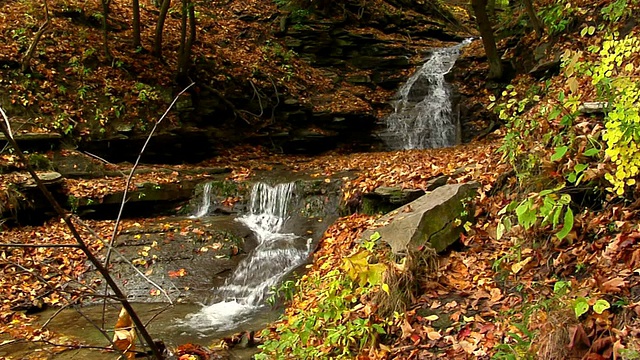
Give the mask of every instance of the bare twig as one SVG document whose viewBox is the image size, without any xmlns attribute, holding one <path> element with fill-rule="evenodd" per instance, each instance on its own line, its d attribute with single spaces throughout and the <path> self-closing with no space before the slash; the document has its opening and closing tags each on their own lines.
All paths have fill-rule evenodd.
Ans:
<svg viewBox="0 0 640 360">
<path fill-rule="evenodd" d="M 77 304 L 74 302 L 66 305 L 57 310 L 54 314 L 50 316 L 45 323 L 41 326 L 41 330 L 45 329 L 53 319 L 59 315 L 63 311 L 68 307 L 72 307 L 84 318 L 91 324 L 100 332 L 103 334 L 103 335 L 112 346 L 114 345 L 112 340 L 104 330 L 96 324 L 83 313 L 78 309 Z M 28 269 L 21 265 L 16 263 L 12 263 L 12 265 L 17 267 L 35 277 L 43 283 L 53 291 L 58 291 L 57 287 L 51 285 L 47 279 L 36 273 L 30 269 Z"/>
<path fill-rule="evenodd" d="M 63 220 L 69 229 L 72 235 L 89 261 L 93 264 L 112 290 L 124 308 L 129 314 L 133 322 L 139 330 L 143 339 L 144 339 L 156 359 L 162 359 L 163 357 L 154 341 L 123 292 L 119 287 L 111 276 L 108 269 L 102 263 L 93 253 L 81 236 L 72 222 L 69 213 L 63 209 L 35 172 L 33 168 L 30 164 L 26 156 L 10 133 L 9 129 L 4 122 L 0 122 L 0 126 L 1 130 L 14 149 L 18 157 L 36 183 L 41 192 L 57 213 Z"/>
<path fill-rule="evenodd" d="M 249 111 L 245 110 L 240 110 L 241 112 L 246 113 L 253 116 L 258 118 L 262 116 L 264 113 L 263 104 L 262 106 L 261 96 L 256 87 L 252 81 L 249 81 L 254 91 L 254 95 L 253 95 L 252 99 L 256 97 L 257 97 L 259 103 L 260 109 L 260 114 L 255 114 Z"/>
<path fill-rule="evenodd" d="M 136 169 L 146 148 L 158 126 L 164 119 L 177 101 L 179 97 L 196 83 L 192 83 L 184 88 L 181 92 L 177 94 L 165 112 L 155 124 L 142 147 L 125 183 L 125 187 L 121 204 L 115 223 L 107 254 L 104 263 L 107 268 L 109 264 L 111 251 L 117 235 L 119 226 L 126 201 L 128 190 Z"/>
<path fill-rule="evenodd" d="M 0 113 L 2 116 L 4 120 L 9 136 L 9 137 L 13 139 L 13 134 L 12 132 L 10 123 L 8 118 L 6 114 L 2 108 L 0 106 Z"/>
<path fill-rule="evenodd" d="M 83 151 L 83 153 L 104 163 L 108 165 L 116 166 L 116 165 L 110 162 L 103 158 L 89 152 L 85 151 Z M 123 174 L 124 176 L 124 173 Z"/>
<path fill-rule="evenodd" d="M 279 106 L 280 102 L 278 91 L 277 87 L 275 83 L 271 77 L 269 77 L 269 79 L 272 84 L 276 98 L 276 103 L 272 108 L 271 120 L 273 121 L 275 118 L 275 111 L 278 106 Z"/>
<path fill-rule="evenodd" d="M 140 151 L 126 181 L 120 208 L 115 223 L 111 238 L 109 242 L 106 256 L 104 262 L 104 267 L 108 269 L 113 246 L 117 236 L 122 215 L 125 206 L 130 184 L 143 154 L 157 128 L 167 115 L 182 94 L 196 83 L 193 82 L 176 95 L 171 103 L 160 118 L 156 121 Z M 107 305 L 104 302 L 103 307 Z M 105 287 L 105 295 L 107 291 Z M 103 319 L 103 326 L 104 324 L 104 317 Z"/>
<path fill-rule="evenodd" d="M 175 305 L 171 304 L 164 307 L 154 314 L 145 324 L 147 326 L 153 321 L 160 315 L 169 309 L 173 308 L 174 306 Z"/>
<path fill-rule="evenodd" d="M 123 255 L 118 252 L 113 248 L 108 240 L 104 239 L 87 224 L 74 214 L 73 216 L 74 220 L 81 224 L 88 231 L 98 240 L 102 242 L 110 250 L 114 250 L 115 254 L 123 261 L 129 265 L 132 269 L 146 281 L 164 294 L 170 304 L 173 305 L 173 301 L 168 294 L 165 289 L 164 289 L 149 278 L 143 273 L 130 261 Z"/>
</svg>

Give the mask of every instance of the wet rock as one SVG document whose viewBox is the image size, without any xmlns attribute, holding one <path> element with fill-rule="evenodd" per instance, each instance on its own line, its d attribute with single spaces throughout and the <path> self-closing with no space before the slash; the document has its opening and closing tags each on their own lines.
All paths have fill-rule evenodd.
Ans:
<svg viewBox="0 0 640 360">
<path fill-rule="evenodd" d="M 62 135 L 58 133 L 14 133 L 14 138 L 23 151 L 46 151 L 59 148 L 62 137 Z M 6 141 L 4 134 L 0 133 L 0 143 Z"/>
<path fill-rule="evenodd" d="M 54 169 L 66 177 L 70 178 L 79 177 L 101 177 L 105 175 L 105 167 L 103 163 L 89 156 L 77 151 L 70 151 L 63 155 L 59 152 L 54 155 L 53 164 Z"/>
<path fill-rule="evenodd" d="M 425 191 L 421 189 L 403 189 L 399 187 L 378 187 L 372 193 L 364 193 L 362 201 L 362 208 L 361 212 L 367 214 L 376 214 L 385 213 L 397 208 L 414 200 L 424 195 Z"/>
<path fill-rule="evenodd" d="M 579 106 L 578 111 L 584 114 L 596 114 L 600 113 L 600 114 L 604 113 L 609 105 L 607 102 L 585 102 Z"/>
<path fill-rule="evenodd" d="M 416 200 L 389 213 L 379 219 L 379 224 L 388 224 L 373 230 L 364 231 L 363 238 L 368 239 L 376 231 L 380 234 L 382 240 L 390 245 L 394 253 L 404 253 L 409 249 L 415 249 L 428 244 L 439 252 L 444 250 L 458 239 L 466 221 L 473 221 L 473 210 L 471 204 L 476 194 L 479 183 L 464 183 L 466 184 L 445 185 L 421 197 Z"/>
</svg>

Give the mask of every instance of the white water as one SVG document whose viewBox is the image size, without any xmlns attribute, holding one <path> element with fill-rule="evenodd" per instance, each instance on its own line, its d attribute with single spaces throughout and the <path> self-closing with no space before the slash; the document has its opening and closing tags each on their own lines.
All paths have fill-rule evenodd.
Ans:
<svg viewBox="0 0 640 360">
<path fill-rule="evenodd" d="M 196 210 L 195 214 L 190 217 L 192 218 L 200 218 L 208 214 L 209 209 L 211 205 L 211 194 L 212 184 L 209 182 L 203 186 L 202 196 L 202 200 L 197 209 Z"/>
<path fill-rule="evenodd" d="M 388 145 L 394 149 L 412 149 L 435 148 L 455 145 L 458 131 L 458 114 L 453 111 L 451 101 L 451 90 L 444 77 L 450 72 L 460 53 L 461 48 L 471 42 L 470 38 L 457 45 L 446 48 L 437 49 L 423 65 L 399 90 L 397 95 L 398 99 L 394 104 L 394 112 L 386 119 L 387 130 L 383 135 Z"/>
<path fill-rule="evenodd" d="M 187 322 L 190 326 L 202 331 L 223 331 L 231 329 L 249 319 L 252 313 L 262 307 L 271 287 L 277 285 L 286 275 L 305 262 L 311 251 L 311 239 L 305 239 L 294 234 L 282 232 L 290 213 L 289 205 L 293 202 L 294 183 L 281 184 L 274 186 L 258 183 L 253 186 L 250 201 L 250 210 L 248 214 L 237 219 L 251 229 L 255 234 L 258 241 L 258 246 L 239 263 L 236 269 L 223 286 L 213 289 L 214 297 L 218 301 L 205 307 L 201 311 L 188 317 Z"/>
</svg>

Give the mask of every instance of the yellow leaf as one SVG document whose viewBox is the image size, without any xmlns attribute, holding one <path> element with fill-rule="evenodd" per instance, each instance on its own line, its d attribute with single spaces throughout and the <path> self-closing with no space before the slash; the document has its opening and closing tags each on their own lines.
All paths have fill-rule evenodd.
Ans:
<svg viewBox="0 0 640 360">
<path fill-rule="evenodd" d="M 527 257 L 527 258 L 517 263 L 512 265 L 511 269 L 514 274 L 516 274 L 522 270 L 532 259 L 532 257 Z"/>
<path fill-rule="evenodd" d="M 567 80 L 567 85 L 568 85 L 571 92 L 574 93 L 578 90 L 578 83 L 575 77 L 572 77 Z"/>
<path fill-rule="evenodd" d="M 432 315 L 427 316 L 423 319 L 425 319 L 429 321 L 435 321 L 439 319 L 439 316 L 434 314 Z"/>
<path fill-rule="evenodd" d="M 428 338 L 431 340 L 437 340 L 441 338 L 442 337 L 439 332 L 435 331 L 429 331 L 427 334 Z"/>
<path fill-rule="evenodd" d="M 390 291 L 389 286 L 387 283 L 383 283 L 381 287 L 383 291 L 389 295 L 390 295 Z"/>
</svg>

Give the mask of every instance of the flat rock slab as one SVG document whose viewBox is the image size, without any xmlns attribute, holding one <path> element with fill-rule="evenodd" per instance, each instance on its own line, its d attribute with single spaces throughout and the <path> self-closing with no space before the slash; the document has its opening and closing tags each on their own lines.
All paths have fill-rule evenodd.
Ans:
<svg viewBox="0 0 640 360">
<path fill-rule="evenodd" d="M 371 229 L 364 232 L 363 236 L 366 240 L 377 231 L 380 235 L 382 240 L 390 245 L 394 253 L 399 254 L 415 249 L 423 245 L 430 244 L 436 251 L 441 252 L 458 239 L 465 223 L 473 220 L 473 201 L 476 195 L 479 183 L 470 183 L 445 185 L 381 217 L 378 222 L 382 226 L 376 229 Z"/>
</svg>

